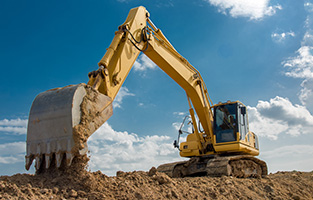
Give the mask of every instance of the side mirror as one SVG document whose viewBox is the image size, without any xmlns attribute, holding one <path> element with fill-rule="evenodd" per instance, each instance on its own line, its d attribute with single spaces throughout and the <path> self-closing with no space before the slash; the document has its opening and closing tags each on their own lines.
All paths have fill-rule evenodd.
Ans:
<svg viewBox="0 0 313 200">
<path fill-rule="evenodd" d="M 246 107 L 241 107 L 241 114 L 246 115 Z"/>
<path fill-rule="evenodd" d="M 174 148 L 179 148 L 179 146 L 177 140 L 175 140 L 173 144 L 174 146 Z"/>
</svg>

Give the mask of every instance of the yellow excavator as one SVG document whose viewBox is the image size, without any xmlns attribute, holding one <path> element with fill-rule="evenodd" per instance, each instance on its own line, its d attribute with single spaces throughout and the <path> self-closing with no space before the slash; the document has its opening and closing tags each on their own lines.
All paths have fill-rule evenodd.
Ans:
<svg viewBox="0 0 313 200">
<path fill-rule="evenodd" d="M 198 176 L 202 175 L 219 176 L 223 175 L 241 177 L 263 176 L 267 174 L 267 166 L 265 162 L 255 157 L 259 154 L 258 138 L 253 132 L 249 131 L 247 109 L 240 101 L 213 104 L 209 97 L 207 88 L 199 72 L 183 57 L 179 54 L 162 33 L 152 22 L 146 9 L 142 6 L 131 9 L 125 22 L 119 26 L 111 43 L 105 54 L 98 64 L 100 69 L 88 73 L 89 79 L 87 84 L 83 83 L 50 90 L 40 93 L 34 100 L 30 111 L 27 134 L 26 161 L 25 167 L 28 171 L 34 160 L 36 170 L 46 169 L 63 166 L 70 167 L 74 157 L 86 154 L 88 150 L 87 145 L 87 140 L 113 113 L 112 103 L 141 51 L 186 91 L 193 131 L 187 137 L 186 141 L 179 144 L 179 141 L 174 142 L 174 146 L 179 148 L 180 156 L 191 158 L 187 161 L 177 162 L 160 165 L 157 170 L 165 173 L 172 177 Z"/>
</svg>

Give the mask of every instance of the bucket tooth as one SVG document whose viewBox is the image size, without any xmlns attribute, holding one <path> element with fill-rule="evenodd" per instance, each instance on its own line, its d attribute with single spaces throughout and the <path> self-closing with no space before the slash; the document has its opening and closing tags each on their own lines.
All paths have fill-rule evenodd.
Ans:
<svg viewBox="0 0 313 200">
<path fill-rule="evenodd" d="M 36 159 L 35 163 L 35 167 L 37 171 L 40 169 L 42 161 L 42 155 L 36 155 L 36 156 L 35 160 Z"/>
<path fill-rule="evenodd" d="M 46 146 L 45 162 L 45 167 L 47 170 L 50 166 L 51 162 L 51 145 L 49 141 Z"/>
<path fill-rule="evenodd" d="M 69 139 L 67 143 L 66 159 L 66 165 L 69 167 L 71 164 L 74 157 L 74 156 L 71 151 L 71 142 Z"/>
<path fill-rule="evenodd" d="M 70 166 L 74 157 L 72 153 L 66 153 L 66 162 L 67 166 Z"/>
<path fill-rule="evenodd" d="M 41 165 L 42 160 L 41 147 L 39 142 L 37 145 L 37 150 L 36 150 L 37 152 L 35 156 L 36 162 L 35 161 L 35 166 L 36 170 L 39 170 Z"/>
<path fill-rule="evenodd" d="M 47 170 L 50 166 L 51 162 L 51 158 L 50 154 L 46 154 L 45 157 L 45 167 Z"/>
<path fill-rule="evenodd" d="M 57 142 L 57 147 L 56 151 L 57 153 L 55 154 L 56 160 L 56 166 L 58 169 L 61 165 L 63 158 L 63 154 L 64 154 L 62 150 L 64 150 L 62 147 L 62 146 L 61 142 Z"/>
<path fill-rule="evenodd" d="M 26 160 L 26 165 L 25 166 L 26 170 L 29 170 L 31 165 L 32 165 L 32 163 L 34 159 L 34 155 L 28 155 L 30 156 L 25 156 Z"/>
<path fill-rule="evenodd" d="M 63 153 L 59 152 L 58 153 L 57 152 L 55 156 L 56 158 L 56 166 L 58 169 L 61 165 L 63 157 Z"/>
</svg>

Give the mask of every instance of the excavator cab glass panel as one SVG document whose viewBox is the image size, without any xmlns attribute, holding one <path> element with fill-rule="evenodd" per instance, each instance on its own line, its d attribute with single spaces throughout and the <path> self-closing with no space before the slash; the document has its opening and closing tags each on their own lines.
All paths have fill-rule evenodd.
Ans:
<svg viewBox="0 0 313 200">
<path fill-rule="evenodd" d="M 259 143 L 257 135 L 254 135 L 255 139 L 255 144 L 254 144 L 256 149 L 259 149 Z"/>
<path fill-rule="evenodd" d="M 238 110 L 238 115 L 239 121 L 238 125 L 240 134 L 240 140 L 245 140 L 245 137 L 248 132 L 249 132 L 248 129 L 248 123 L 247 118 L 246 107 L 244 105 L 240 104 L 239 103 Z"/>
<path fill-rule="evenodd" d="M 216 136 L 216 141 L 217 143 L 228 142 L 236 141 L 237 140 L 236 136 L 238 131 L 238 125 L 237 127 L 238 122 L 237 111 L 237 103 L 235 103 L 231 104 L 221 105 L 214 108 L 214 133 Z"/>
</svg>

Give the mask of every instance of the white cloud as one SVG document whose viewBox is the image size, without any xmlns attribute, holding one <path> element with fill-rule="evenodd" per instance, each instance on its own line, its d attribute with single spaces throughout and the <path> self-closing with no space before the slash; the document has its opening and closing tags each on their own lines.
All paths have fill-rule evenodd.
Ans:
<svg viewBox="0 0 313 200">
<path fill-rule="evenodd" d="M 26 143 L 24 142 L 12 142 L 14 143 L 10 143 L 0 144 L 0 156 L 5 155 L 16 154 L 21 153 L 25 153 L 26 145 Z"/>
<path fill-rule="evenodd" d="M 173 114 L 177 116 L 179 116 L 182 117 L 180 116 L 184 117 L 188 114 L 185 112 L 174 112 Z"/>
<path fill-rule="evenodd" d="M 214 6 L 218 7 L 219 11 L 223 13 L 224 14 L 229 14 L 233 17 L 247 17 L 251 19 L 252 20 L 257 20 L 261 19 L 266 16 L 271 16 L 275 14 L 277 10 L 281 10 L 282 9 L 281 5 L 270 6 L 269 4 L 270 0 L 257 0 L 253 1 L 249 0 L 203 0 L 207 2 L 208 2 Z"/>
<path fill-rule="evenodd" d="M 116 171 L 122 170 L 123 171 L 144 170 L 148 170 L 153 166 L 158 167 L 160 164 L 182 160 L 178 155 L 178 151 L 172 146 L 172 139 L 168 136 L 160 136 L 156 135 L 150 136 L 145 136 L 141 137 L 134 133 L 129 133 L 125 131 L 116 131 L 107 123 L 105 123 L 92 135 L 88 141 L 88 145 L 91 153 L 90 161 L 89 163 L 91 170 L 100 170 L 109 175 L 115 175 Z"/>
<path fill-rule="evenodd" d="M 23 162 L 24 160 L 24 156 L 26 155 L 16 155 L 14 156 L 0 156 L 0 164 L 14 164 L 19 162 Z"/>
<path fill-rule="evenodd" d="M 262 151 L 260 157 L 267 162 L 268 166 L 270 172 L 283 171 L 299 170 L 300 171 L 312 171 L 313 167 L 313 146 L 311 145 L 289 145 L 291 146 L 286 146 L 278 147 L 278 148 L 266 151 Z"/>
<path fill-rule="evenodd" d="M 308 80 L 304 80 L 301 85 L 302 88 L 299 95 L 299 98 L 302 104 L 308 108 L 312 113 L 313 111 L 313 79 L 306 79 Z"/>
<path fill-rule="evenodd" d="M 23 120 L 22 120 L 19 118 L 15 119 L 11 119 L 11 120 L 6 119 L 0 120 L 0 126 L 21 126 L 26 127 L 27 125 L 28 120 L 27 119 Z"/>
<path fill-rule="evenodd" d="M 290 125 L 296 124 L 313 125 L 313 117 L 306 108 L 300 105 L 292 105 L 292 103 L 286 98 L 278 97 L 278 96 L 268 101 L 270 102 L 264 101 L 259 101 L 257 106 L 256 107 L 261 114 L 266 117 L 274 119 L 278 119 L 282 120 L 286 122 Z"/>
<path fill-rule="evenodd" d="M 294 37 L 295 37 L 295 33 L 291 31 L 287 32 L 283 32 L 279 33 L 278 32 L 272 33 L 272 35 L 271 36 L 273 41 L 279 43 L 280 43 L 284 42 L 287 38 Z"/>
<path fill-rule="evenodd" d="M 290 70 L 285 73 L 288 76 L 296 78 L 309 78 L 309 79 L 313 78 L 313 57 L 312 53 L 313 51 L 313 47 L 309 46 L 301 46 L 297 51 L 296 53 L 299 54 L 295 57 L 292 57 L 288 59 L 289 60 L 283 62 L 284 67 L 288 68 Z"/>
<path fill-rule="evenodd" d="M 278 97 L 278 96 L 268 101 L 259 101 L 256 107 L 249 107 L 248 105 L 249 112 L 250 130 L 254 132 L 258 135 L 262 137 L 267 137 L 271 139 L 276 140 L 280 134 L 288 134 L 293 136 L 297 136 L 301 134 L 306 134 L 313 133 L 313 117 L 310 113 L 304 106 L 298 105 L 294 105 L 286 98 Z"/>
<path fill-rule="evenodd" d="M 113 102 L 113 108 L 121 108 L 122 100 L 123 102 L 124 97 L 129 96 L 135 96 L 135 94 L 129 92 L 128 88 L 122 86 L 120 89 Z"/>
<path fill-rule="evenodd" d="M 0 163 L 3 164 L 13 164 L 19 162 L 23 162 L 24 160 L 25 153 L 26 149 L 26 143 L 24 142 L 13 142 L 15 143 L 10 143 L 0 144 Z"/>
<path fill-rule="evenodd" d="M 146 54 L 141 54 L 136 61 L 135 60 L 134 67 L 133 65 L 135 71 L 145 71 L 149 69 L 156 69 L 157 67 L 158 66 L 145 55 Z"/>
<path fill-rule="evenodd" d="M 301 46 L 313 46 L 313 38 L 312 31 L 307 31 L 303 37 L 303 40 L 301 44 L 303 45 Z"/>
<path fill-rule="evenodd" d="M 292 57 L 290 57 L 285 61 L 282 62 L 283 66 L 288 70 L 285 73 L 285 75 L 290 77 L 303 79 L 303 82 L 301 84 L 301 90 L 299 94 L 299 98 L 302 104 L 308 108 L 312 113 L 313 111 L 313 56 L 313 38 L 312 31 L 308 30 L 305 34 L 301 43 L 302 46 L 296 51 L 296 56 Z"/>
<path fill-rule="evenodd" d="M 26 134 L 27 130 L 27 125 L 28 121 L 27 119 L 23 120 L 19 118 L 15 119 L 11 119 L 11 120 L 6 119 L 0 120 L 0 132 L 9 132 L 15 134 Z"/>
<path fill-rule="evenodd" d="M 0 132 L 10 132 L 16 134 L 26 134 L 27 130 L 27 128 L 25 127 L 4 127 L 0 126 Z"/>
</svg>

